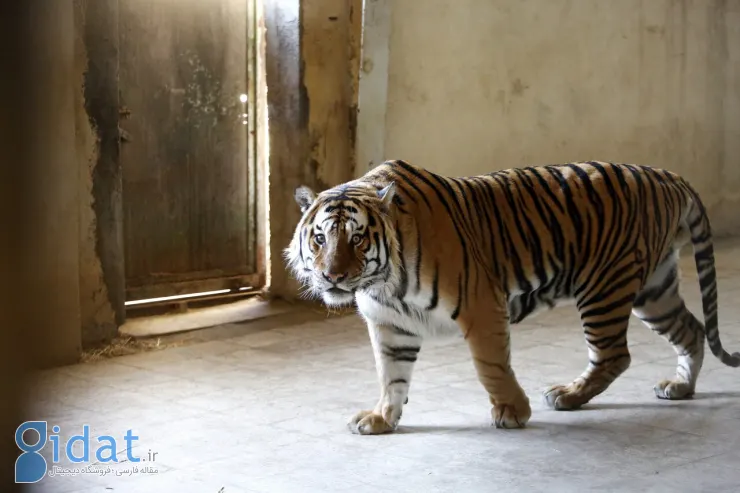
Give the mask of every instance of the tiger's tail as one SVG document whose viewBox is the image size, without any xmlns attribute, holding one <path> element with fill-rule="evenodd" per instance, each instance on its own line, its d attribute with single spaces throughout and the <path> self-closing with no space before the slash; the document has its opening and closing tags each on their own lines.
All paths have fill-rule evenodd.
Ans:
<svg viewBox="0 0 740 493">
<path fill-rule="evenodd" d="M 704 330 L 709 347 L 713 355 L 726 365 L 732 367 L 740 367 L 740 351 L 730 354 L 724 349 L 720 340 L 718 321 L 718 294 L 713 244 L 711 228 L 705 208 L 696 192 L 687 184 L 690 193 L 691 203 L 686 220 L 690 235 L 700 285 L 704 324 Z"/>
</svg>

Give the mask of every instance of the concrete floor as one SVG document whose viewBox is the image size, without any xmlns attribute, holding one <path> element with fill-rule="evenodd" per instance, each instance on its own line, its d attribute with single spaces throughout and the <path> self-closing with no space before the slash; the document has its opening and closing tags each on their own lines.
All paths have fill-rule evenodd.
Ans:
<svg viewBox="0 0 740 493">
<path fill-rule="evenodd" d="M 455 338 L 428 342 L 422 351 L 398 434 L 364 438 L 350 434 L 344 424 L 355 411 L 373 406 L 378 393 L 373 360 L 363 324 L 354 317 L 307 323 L 234 338 L 52 370 L 40 376 L 34 420 L 42 417 L 61 427 L 63 438 L 90 424 L 92 437 L 107 433 L 120 438 L 130 427 L 139 438 L 138 455 L 156 451 L 155 473 L 128 473 L 132 465 L 124 461 L 104 473 L 45 478 L 28 491 L 61 492 L 166 492 L 189 493 L 383 491 L 464 492 L 570 492 L 591 491 L 657 492 L 740 491 L 740 369 L 723 367 L 708 351 L 695 400 L 679 402 L 658 401 L 651 388 L 660 379 L 674 374 L 675 357 L 670 346 L 635 320 L 630 333 L 633 366 L 582 412 L 554 412 L 542 406 L 540 390 L 548 384 L 570 382 L 584 367 L 587 357 L 575 309 L 566 307 L 542 315 L 513 329 L 514 368 L 533 405 L 533 416 L 528 429 L 504 431 L 490 427 L 487 396 L 478 383 L 464 341 Z M 725 243 L 718 249 L 721 337 L 728 351 L 740 351 L 740 261 L 735 256 L 740 243 Z M 698 313 L 696 276 L 689 256 L 684 259 L 684 293 L 692 310 Z"/>
</svg>

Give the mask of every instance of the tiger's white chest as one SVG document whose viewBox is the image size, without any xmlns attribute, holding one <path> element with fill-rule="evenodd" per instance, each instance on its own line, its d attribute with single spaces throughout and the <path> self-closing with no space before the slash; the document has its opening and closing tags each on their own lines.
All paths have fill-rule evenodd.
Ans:
<svg viewBox="0 0 740 493">
<path fill-rule="evenodd" d="M 378 325 L 394 326 L 417 335 L 425 337 L 448 335 L 456 335 L 461 332 L 458 323 L 450 317 L 451 311 L 441 303 L 433 309 L 428 309 L 429 295 L 407 295 L 403 301 L 392 298 L 384 298 L 378 299 L 366 293 L 357 293 L 356 300 L 359 311 L 364 318 Z"/>
</svg>

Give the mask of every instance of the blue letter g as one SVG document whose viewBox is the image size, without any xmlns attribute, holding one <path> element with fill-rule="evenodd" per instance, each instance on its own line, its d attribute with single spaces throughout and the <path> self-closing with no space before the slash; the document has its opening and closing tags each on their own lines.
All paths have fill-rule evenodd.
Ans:
<svg viewBox="0 0 740 493">
<path fill-rule="evenodd" d="M 19 449 L 23 452 L 17 459 L 15 465 L 15 483 L 35 483 L 41 480 L 47 472 L 47 464 L 45 459 L 39 452 L 45 445 L 47 441 L 47 421 L 29 421 L 20 425 L 17 429 L 15 435 L 15 442 Z M 28 430 L 33 430 L 37 432 L 39 436 L 38 441 L 34 444 L 27 444 L 24 440 L 23 434 Z"/>
</svg>

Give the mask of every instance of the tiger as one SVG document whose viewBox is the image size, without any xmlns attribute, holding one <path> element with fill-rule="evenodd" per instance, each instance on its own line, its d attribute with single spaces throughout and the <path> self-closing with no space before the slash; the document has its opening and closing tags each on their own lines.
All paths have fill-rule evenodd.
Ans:
<svg viewBox="0 0 740 493">
<path fill-rule="evenodd" d="M 529 398 L 520 385 L 511 364 L 510 326 L 563 303 L 576 304 L 588 350 L 587 368 L 572 381 L 543 389 L 544 405 L 553 410 L 577 410 L 600 394 L 631 365 L 626 333 L 631 313 L 672 345 L 678 357 L 675 375 L 654 385 L 655 397 L 676 400 L 692 398 L 703 362 L 705 338 L 713 355 L 729 367 L 740 367 L 740 353 L 727 353 L 719 338 L 717 285 L 712 234 L 707 213 L 697 192 L 678 174 L 656 167 L 595 161 L 514 168 L 477 176 L 447 177 L 401 160 L 388 160 L 367 172 L 364 176 L 318 193 L 303 185 L 294 191 L 302 215 L 283 257 L 290 272 L 311 297 L 321 299 L 327 307 L 354 307 L 367 325 L 380 387 L 380 397 L 373 409 L 356 412 L 346 424 L 353 434 L 372 435 L 397 431 L 423 340 L 443 333 L 460 335 L 466 341 L 478 379 L 489 396 L 492 424 L 497 428 L 524 428 L 532 415 Z M 689 311 L 679 291 L 679 252 L 691 242 L 701 293 L 704 324 Z"/>
</svg>

